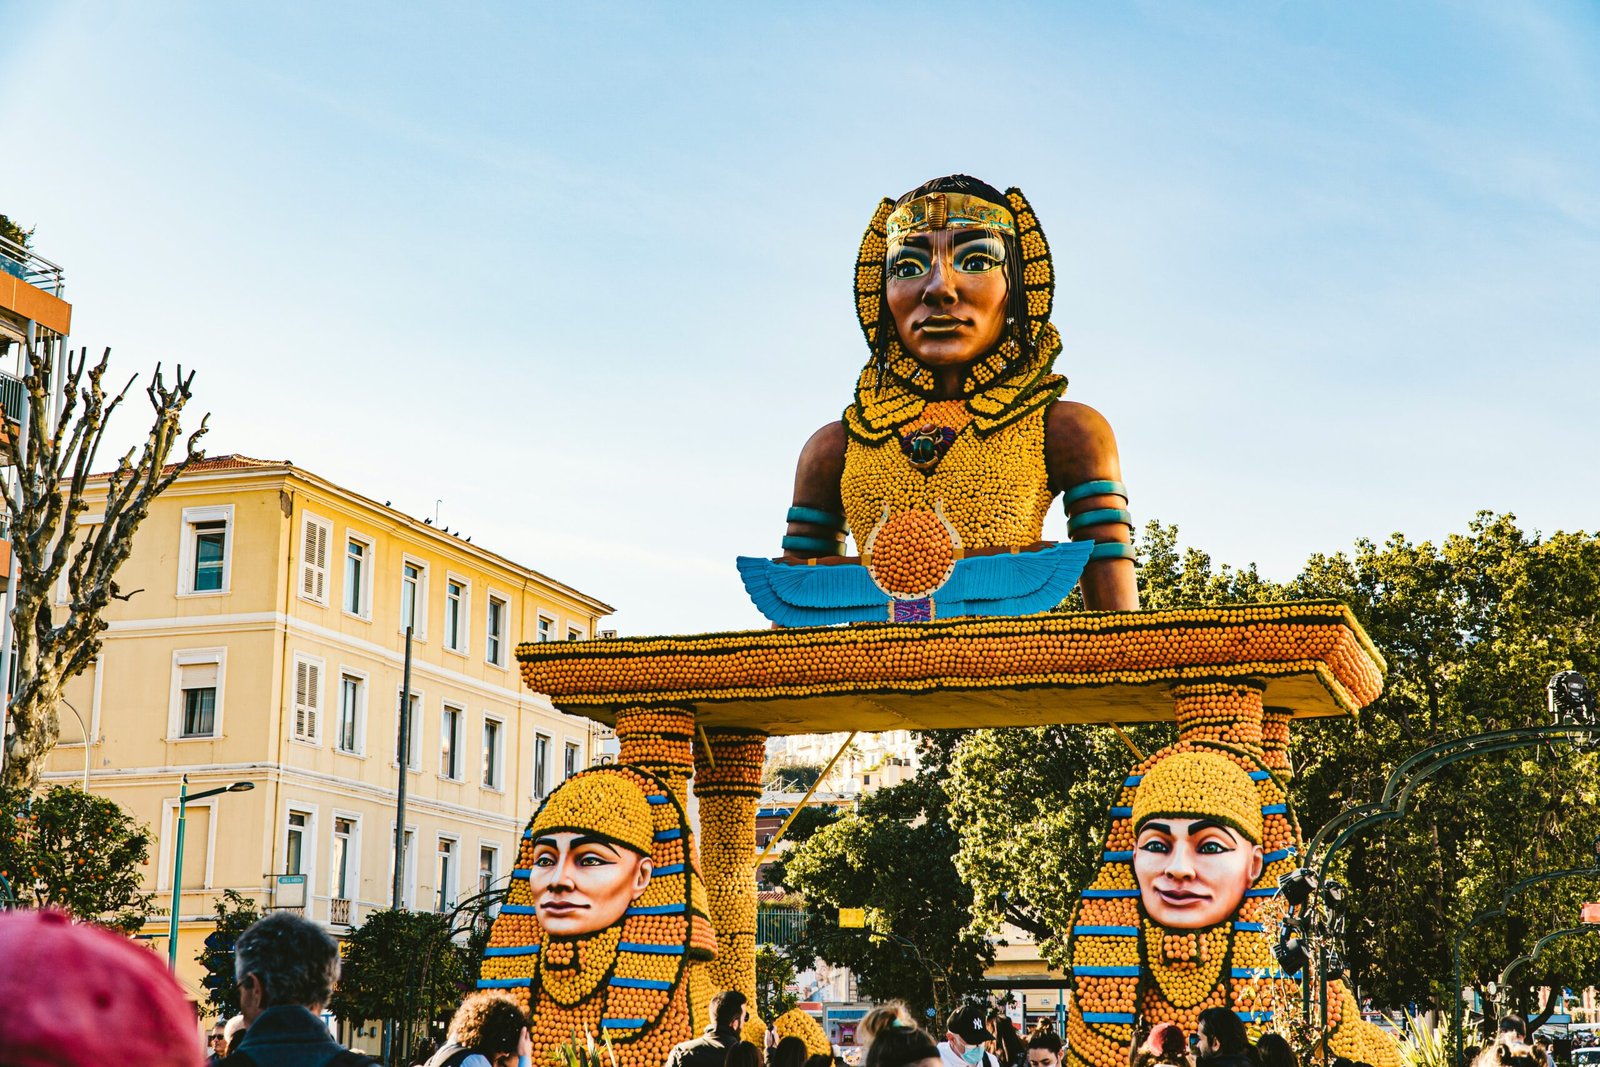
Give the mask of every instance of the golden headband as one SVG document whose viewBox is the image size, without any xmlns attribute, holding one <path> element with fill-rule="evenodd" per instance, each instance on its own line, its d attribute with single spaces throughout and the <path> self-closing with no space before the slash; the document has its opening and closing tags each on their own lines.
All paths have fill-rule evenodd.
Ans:
<svg viewBox="0 0 1600 1067">
<path fill-rule="evenodd" d="M 1014 216 L 1008 208 L 973 195 L 958 192 L 936 193 L 915 198 L 891 212 L 886 223 L 886 238 L 891 243 L 912 233 L 953 228 L 984 228 L 1015 233 Z"/>
</svg>

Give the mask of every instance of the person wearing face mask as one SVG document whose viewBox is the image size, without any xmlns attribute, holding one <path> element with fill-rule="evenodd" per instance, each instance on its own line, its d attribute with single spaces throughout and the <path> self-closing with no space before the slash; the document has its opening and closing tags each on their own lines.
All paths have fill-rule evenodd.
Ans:
<svg viewBox="0 0 1600 1067">
<path fill-rule="evenodd" d="M 465 997 L 450 1022 L 447 1042 L 427 1062 L 427 1067 L 529 1067 L 532 1048 L 526 1016 L 513 997 L 505 993 L 493 991 L 481 991 Z"/>
<path fill-rule="evenodd" d="M 947 1021 L 946 1040 L 937 1044 L 937 1048 L 943 1067 L 1000 1067 L 994 1056 L 985 1051 L 984 1044 L 995 1040 L 994 1034 L 986 1028 L 983 1009 L 976 1006 L 968 1006 L 952 1012 Z"/>
</svg>

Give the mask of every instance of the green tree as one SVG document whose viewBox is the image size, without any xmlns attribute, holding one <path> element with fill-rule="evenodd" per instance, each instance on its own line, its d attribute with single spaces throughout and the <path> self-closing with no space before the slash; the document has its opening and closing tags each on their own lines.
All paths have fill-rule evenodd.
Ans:
<svg viewBox="0 0 1600 1067">
<path fill-rule="evenodd" d="M 221 899 L 215 902 L 216 929 L 206 937 L 203 948 L 196 958 L 207 973 L 201 982 L 207 989 L 206 1005 L 219 1017 L 228 1017 L 239 1013 L 240 1007 L 234 967 L 234 946 L 240 934 L 264 915 L 256 901 L 230 888 L 224 890 Z"/>
<path fill-rule="evenodd" d="M 0 875 L 5 878 L 20 905 L 61 908 L 74 916 L 131 934 L 142 926 L 154 896 L 142 890 L 153 837 L 147 827 L 134 821 L 116 802 L 86 793 L 74 786 L 55 785 L 37 796 L 25 790 L 0 787 Z"/>
<path fill-rule="evenodd" d="M 0 237 L 5 239 L 25 249 L 30 247 L 34 229 L 25 229 L 19 224 L 4 214 L 0 214 Z"/>
<path fill-rule="evenodd" d="M 341 979 L 328 1009 L 345 1020 L 396 1020 L 400 1054 L 407 1054 L 429 1038 L 433 1024 L 447 1017 L 470 988 L 474 962 L 468 959 L 465 949 L 453 940 L 449 915 L 401 910 L 384 910 L 371 913 L 347 940 Z"/>
<path fill-rule="evenodd" d="M 952 859 L 958 843 L 949 823 L 945 794 L 939 783 L 953 742 L 936 736 L 925 741 L 923 770 L 908 782 L 864 796 L 856 810 L 823 826 L 786 856 L 781 883 L 803 895 L 808 916 L 802 935 L 784 951 L 800 966 L 809 966 L 818 958 L 853 971 L 863 998 L 879 1001 L 900 997 L 920 1012 L 931 1007 L 938 1016 L 950 1011 L 964 996 L 979 992 L 984 969 L 993 959 L 993 944 L 965 922 L 973 894 L 959 877 Z M 839 908 L 867 908 L 866 929 L 846 929 L 839 926 Z"/>
<path fill-rule="evenodd" d="M 805 792 L 818 781 L 824 769 L 822 765 L 813 763 L 772 763 L 766 769 L 763 784 L 769 789 L 779 789 L 790 792 Z"/>
<path fill-rule="evenodd" d="M 771 947 L 764 945 L 757 948 L 755 964 L 756 1011 L 760 1018 L 769 1023 L 796 1006 L 799 997 L 789 989 L 796 982 L 796 970 L 792 961 Z"/>
</svg>

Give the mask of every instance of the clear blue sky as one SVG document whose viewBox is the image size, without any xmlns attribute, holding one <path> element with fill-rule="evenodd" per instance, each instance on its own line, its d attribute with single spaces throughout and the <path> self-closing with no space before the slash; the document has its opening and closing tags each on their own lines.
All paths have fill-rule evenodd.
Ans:
<svg viewBox="0 0 1600 1067">
<path fill-rule="evenodd" d="M 213 413 L 210 450 L 287 459 L 421 516 L 434 511 L 484 544 L 617 604 L 625 633 L 757 625 L 732 557 L 775 550 L 799 444 L 842 409 L 865 353 L 849 301 L 853 251 L 875 200 L 952 170 L 1023 187 L 1038 210 L 1056 255 L 1069 396 L 1100 408 L 1118 430 L 1135 516 L 1178 523 L 1185 541 L 1284 578 L 1309 554 L 1400 531 L 1420 540 L 1462 529 L 1477 508 L 1508 510 L 1541 531 L 1600 527 L 1600 6 L 1487 1 L 1455 4 L 651 4 L 5 4 L 0 9 L 0 210 L 37 228 L 37 249 L 67 266 L 77 345 L 108 346 L 127 373 L 163 361 L 197 368 L 197 404 Z"/>
</svg>

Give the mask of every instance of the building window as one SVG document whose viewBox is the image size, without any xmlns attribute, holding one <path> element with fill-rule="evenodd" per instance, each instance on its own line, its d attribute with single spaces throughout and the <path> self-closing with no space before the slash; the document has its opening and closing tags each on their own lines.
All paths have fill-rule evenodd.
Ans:
<svg viewBox="0 0 1600 1067">
<path fill-rule="evenodd" d="M 340 679 L 340 695 L 337 746 L 342 753 L 361 754 L 364 749 L 364 724 L 366 705 L 366 682 L 364 678 L 350 673 L 342 673 Z"/>
<path fill-rule="evenodd" d="M 426 582 L 427 570 L 426 565 L 407 559 L 402 566 L 401 613 L 400 625 L 402 632 L 408 627 L 412 628 L 414 635 L 420 638 L 425 633 L 426 613 Z"/>
<path fill-rule="evenodd" d="M 490 846 L 480 846 L 480 855 L 478 893 L 488 893 L 493 887 L 498 878 L 499 849 Z"/>
<path fill-rule="evenodd" d="M 535 738 L 534 747 L 533 774 L 533 795 L 536 800 L 545 798 L 548 784 L 550 738 L 539 733 Z"/>
<path fill-rule="evenodd" d="M 457 842 L 451 838 L 438 838 L 436 911 L 443 912 L 454 907 L 456 891 L 455 880 L 457 875 L 456 854 Z"/>
<path fill-rule="evenodd" d="M 188 738 L 215 736 L 215 722 L 217 683 L 217 664 L 191 664 L 182 668 L 182 719 L 180 736 Z"/>
<path fill-rule="evenodd" d="M 446 584 L 446 597 L 444 627 L 444 644 L 447 649 L 465 654 L 468 643 L 467 618 L 469 607 L 469 588 L 466 582 L 449 577 Z"/>
<path fill-rule="evenodd" d="M 293 735 L 295 739 L 315 743 L 320 740 L 320 721 L 322 661 L 298 654 L 294 658 L 294 718 Z"/>
<path fill-rule="evenodd" d="M 329 544 L 333 528 L 328 521 L 306 514 L 303 523 L 302 532 L 300 597 L 319 604 L 326 604 L 329 561 Z"/>
<path fill-rule="evenodd" d="M 215 507 L 188 508 L 183 510 L 183 540 L 180 559 L 179 595 L 189 595 L 228 592 L 230 579 L 232 505 Z"/>
<path fill-rule="evenodd" d="M 440 774 L 447 778 L 459 780 L 462 776 L 461 759 L 461 728 L 463 713 L 460 708 L 447 704 L 443 708 L 441 732 Z"/>
<path fill-rule="evenodd" d="M 536 640 L 540 642 L 547 642 L 552 639 L 554 627 L 554 621 L 544 616 L 540 616 L 537 621 L 537 629 Z"/>
<path fill-rule="evenodd" d="M 501 789 L 501 736 L 502 722 L 491 718 L 484 718 L 482 745 L 483 757 L 483 785 L 488 788 Z"/>
<path fill-rule="evenodd" d="M 507 605 L 505 601 L 491 595 L 487 601 L 486 624 L 486 661 L 497 666 L 505 667 L 505 627 L 507 615 Z"/>
<path fill-rule="evenodd" d="M 401 868 L 403 872 L 402 882 L 401 907 L 409 909 L 414 905 L 416 884 L 416 868 L 415 831 L 407 828 L 403 834 Z M 389 838 L 390 842 L 391 860 L 388 885 L 392 885 L 395 872 L 397 868 L 393 851 L 393 827 L 391 827 Z"/>
<path fill-rule="evenodd" d="M 421 732 L 421 722 L 419 713 L 422 705 L 422 694 L 412 690 L 410 697 L 410 703 L 407 727 L 408 731 L 407 744 L 407 764 L 409 771 L 420 772 Z M 404 695 L 402 691 L 397 694 L 397 710 Z M 397 715 L 397 740 L 399 728 L 399 720 Z"/>
<path fill-rule="evenodd" d="M 168 735 L 170 739 L 220 738 L 223 704 L 223 667 L 225 652 L 221 648 L 177 651 L 173 657 L 173 676 Z"/>
<path fill-rule="evenodd" d="M 372 548 L 371 543 L 352 536 L 347 539 L 344 567 L 343 609 L 348 613 L 363 618 L 370 618 L 370 559 Z"/>
<path fill-rule="evenodd" d="M 350 818 L 335 817 L 333 827 L 333 851 L 330 884 L 330 896 L 336 899 L 348 900 L 354 896 L 355 890 L 356 865 L 358 857 L 356 821 Z M 344 920 L 348 924 L 349 918 L 347 908 Z"/>
<path fill-rule="evenodd" d="M 282 873 L 291 875 L 304 873 L 304 860 L 309 845 L 310 825 L 311 818 L 308 812 L 291 810 L 288 815 L 288 823 L 284 869 Z"/>
<path fill-rule="evenodd" d="M 564 745 L 564 778 L 569 778 L 579 772 L 579 764 L 580 750 L 577 744 L 569 742 Z"/>
<path fill-rule="evenodd" d="M 569 627 L 566 634 L 566 641 L 574 641 L 583 640 L 583 633 L 577 628 Z"/>
</svg>

